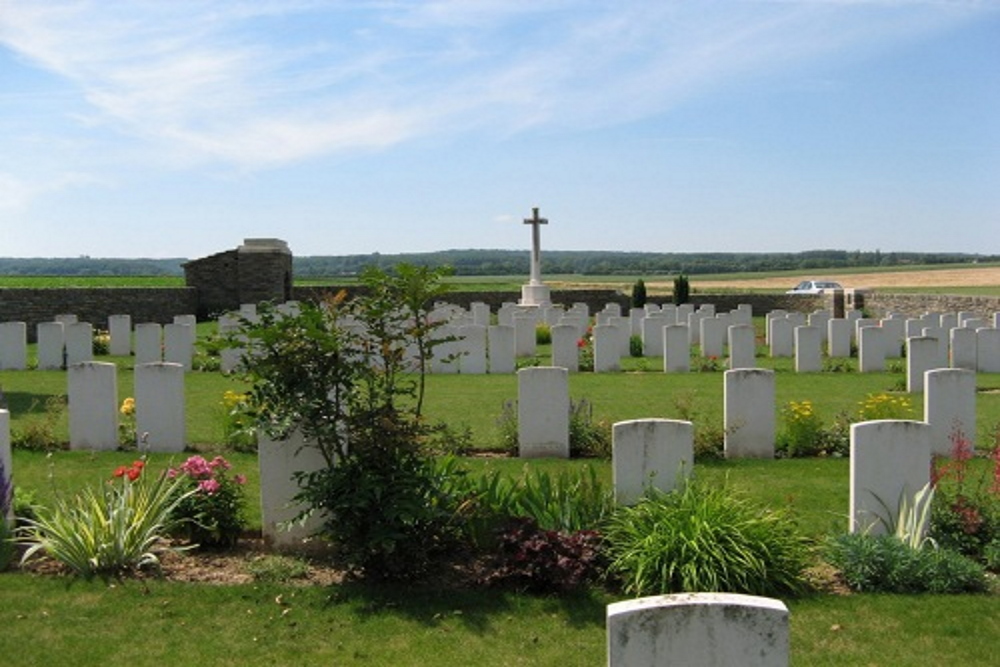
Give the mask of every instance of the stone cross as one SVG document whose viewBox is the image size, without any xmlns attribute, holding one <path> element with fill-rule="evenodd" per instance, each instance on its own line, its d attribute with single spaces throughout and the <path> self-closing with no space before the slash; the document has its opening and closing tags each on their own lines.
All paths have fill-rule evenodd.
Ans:
<svg viewBox="0 0 1000 667">
<path fill-rule="evenodd" d="M 540 242 L 540 225 L 548 224 L 548 220 L 544 218 L 539 218 L 539 207 L 533 207 L 533 217 L 524 219 L 524 224 L 528 224 L 532 225 L 532 248 L 529 285 L 541 285 Z"/>
</svg>

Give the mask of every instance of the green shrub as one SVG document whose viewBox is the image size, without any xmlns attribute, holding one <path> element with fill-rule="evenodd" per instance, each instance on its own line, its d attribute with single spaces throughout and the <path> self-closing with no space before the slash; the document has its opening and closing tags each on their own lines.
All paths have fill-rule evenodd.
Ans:
<svg viewBox="0 0 1000 667">
<path fill-rule="evenodd" d="M 305 578 L 309 572 L 309 567 L 308 563 L 298 558 L 277 554 L 266 554 L 255 557 L 246 564 L 246 569 L 255 581 L 270 583 L 286 583 L 293 580 Z"/>
<path fill-rule="evenodd" d="M 536 325 L 535 331 L 536 345 L 546 345 L 551 344 L 552 340 L 551 335 L 551 329 L 548 324 L 540 323 Z"/>
<path fill-rule="evenodd" d="M 65 396 L 51 396 L 44 402 L 44 409 L 41 415 L 22 420 L 21 427 L 11 432 L 11 444 L 13 448 L 35 451 L 47 452 L 59 449 L 64 445 L 57 436 L 58 426 L 65 412 L 67 403 Z M 38 402 L 34 400 L 28 412 L 34 412 L 38 406 Z"/>
<path fill-rule="evenodd" d="M 647 291 L 645 283 L 642 279 L 638 279 L 633 285 L 630 302 L 632 308 L 643 308 L 647 302 Z"/>
<path fill-rule="evenodd" d="M 110 352 L 110 334 L 108 331 L 95 329 L 92 338 L 92 352 L 94 356 L 107 356 Z"/>
<path fill-rule="evenodd" d="M 812 402 L 808 400 L 802 401 L 790 401 L 780 411 L 782 426 L 777 439 L 777 451 L 791 457 L 812 456 L 819 452 L 822 446 L 822 423 L 820 418 L 814 410 Z"/>
<path fill-rule="evenodd" d="M 257 435 L 252 413 L 248 394 L 227 390 L 224 394 L 220 405 L 223 437 L 223 443 L 234 450 L 241 452 L 256 452 L 257 444 Z"/>
<path fill-rule="evenodd" d="M 631 357 L 636 358 L 640 358 L 644 356 L 644 347 L 642 337 L 638 335 L 632 335 L 629 339 L 629 352 Z"/>
<path fill-rule="evenodd" d="M 693 480 L 680 490 L 667 494 L 652 492 L 635 505 L 616 510 L 605 531 L 611 574 L 620 579 L 627 594 L 637 596 L 683 592 L 730 592 L 772 596 L 798 592 L 805 588 L 804 571 L 809 563 L 809 547 L 787 515 L 762 508 L 735 494 L 725 486 L 713 487 Z"/>
<path fill-rule="evenodd" d="M 826 559 L 839 570 L 844 580 L 851 589 L 860 592 L 907 593 L 946 593 L 979 592 L 986 590 L 986 580 L 983 568 L 969 559 L 953 551 L 928 547 L 917 549 L 908 546 L 893 535 L 873 535 L 857 533 L 837 536 L 827 544 Z"/>
<path fill-rule="evenodd" d="M 673 282 L 673 301 L 675 305 L 679 305 L 690 302 L 690 285 L 688 277 L 682 273 L 675 278 Z"/>
<path fill-rule="evenodd" d="M 172 480 L 161 474 L 151 481 L 143 474 L 144 462 L 138 461 L 131 466 L 120 466 L 112 480 L 102 482 L 98 488 L 86 488 L 70 498 L 58 498 L 52 508 L 39 508 L 37 519 L 27 519 L 21 533 L 28 546 L 21 561 L 28 560 L 37 553 L 42 552 L 69 567 L 74 573 L 89 578 L 96 576 L 121 576 L 141 567 L 159 565 L 158 553 L 165 549 L 162 539 L 171 529 L 171 512 L 187 495 L 182 490 L 183 480 Z"/>
<path fill-rule="evenodd" d="M 578 401 L 570 400 L 569 417 L 569 441 L 571 457 L 593 457 L 611 459 L 612 425 L 605 420 L 594 420 L 592 405 L 586 398 Z M 501 412 L 496 421 L 497 431 L 497 446 L 511 455 L 517 455 L 519 444 L 517 402 L 509 400 L 504 402 Z"/>
</svg>

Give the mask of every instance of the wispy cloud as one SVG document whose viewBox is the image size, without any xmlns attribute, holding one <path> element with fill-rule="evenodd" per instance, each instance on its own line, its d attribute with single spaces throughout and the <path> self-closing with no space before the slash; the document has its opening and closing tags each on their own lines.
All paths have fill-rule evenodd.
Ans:
<svg viewBox="0 0 1000 667">
<path fill-rule="evenodd" d="M 608 125 L 656 114 L 731 77 L 764 73 L 807 59 L 910 38 L 999 7 L 997 2 L 889 2 L 885 0 L 818 0 L 688 3 L 683 1 L 594 3 L 559 0 L 440 0 L 433 2 L 278 2 L 218 1 L 110 3 L 87 0 L 34 2 L 10 0 L 0 16 L 0 43 L 34 66 L 44 68 L 72 83 L 91 109 L 86 121 L 148 143 L 175 160 L 220 162 L 244 169 L 266 168 L 330 154 L 379 149 L 429 134 L 476 130 L 502 134 L 538 127 L 571 127 Z"/>
</svg>

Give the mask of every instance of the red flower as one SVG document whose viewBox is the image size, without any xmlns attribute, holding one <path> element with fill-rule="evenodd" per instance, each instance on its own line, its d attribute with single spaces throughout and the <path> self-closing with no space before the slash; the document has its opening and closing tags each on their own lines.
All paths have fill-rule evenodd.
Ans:
<svg viewBox="0 0 1000 667">
<path fill-rule="evenodd" d="M 112 477 L 119 478 L 125 476 L 129 468 L 126 466 L 118 466 L 115 470 Z"/>
<path fill-rule="evenodd" d="M 130 481 L 134 481 L 138 479 L 142 471 L 141 467 L 132 467 L 127 469 L 125 473 Z"/>
</svg>

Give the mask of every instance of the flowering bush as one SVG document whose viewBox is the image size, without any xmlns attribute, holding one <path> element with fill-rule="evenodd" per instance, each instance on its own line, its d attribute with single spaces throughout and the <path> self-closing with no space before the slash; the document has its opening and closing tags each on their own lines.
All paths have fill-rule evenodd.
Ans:
<svg viewBox="0 0 1000 667">
<path fill-rule="evenodd" d="M 991 570 L 1000 568 L 1000 446 L 993 448 L 991 470 L 971 480 L 973 454 L 970 442 L 962 431 L 956 427 L 951 434 L 952 449 L 950 458 L 936 458 L 932 472 L 932 483 L 936 490 L 931 516 L 930 536 L 943 548 L 948 548 L 985 563 Z"/>
<path fill-rule="evenodd" d="M 246 524 L 244 485 L 247 479 L 240 474 L 230 475 L 231 465 L 223 456 L 217 456 L 210 461 L 200 456 L 190 456 L 180 467 L 168 469 L 167 477 L 184 479 L 187 488 L 193 492 L 184 498 L 175 508 L 172 517 L 177 523 L 177 531 L 189 541 L 202 547 L 217 548 L 231 547 L 236 543 Z"/>
<path fill-rule="evenodd" d="M 221 403 L 223 414 L 223 442 L 238 451 L 253 451 L 256 446 L 256 435 L 253 417 L 250 411 L 249 394 L 227 390 L 223 395 Z"/>
<path fill-rule="evenodd" d="M 588 328 L 584 336 L 577 341 L 578 355 L 578 367 L 580 371 L 594 371 L 594 360 L 593 337 L 592 328 Z"/>
<path fill-rule="evenodd" d="M 894 419 L 911 419 L 913 415 L 913 409 L 910 400 L 904 396 L 895 396 L 884 392 L 877 394 L 869 394 L 859 405 L 858 421 L 864 421 Z"/>
<path fill-rule="evenodd" d="M 814 409 L 811 400 L 791 401 L 780 410 L 783 427 L 779 435 L 777 444 L 779 450 L 791 457 L 800 456 L 810 456 L 819 452 L 822 448 L 823 436 L 823 427 L 821 419 Z"/>
</svg>

